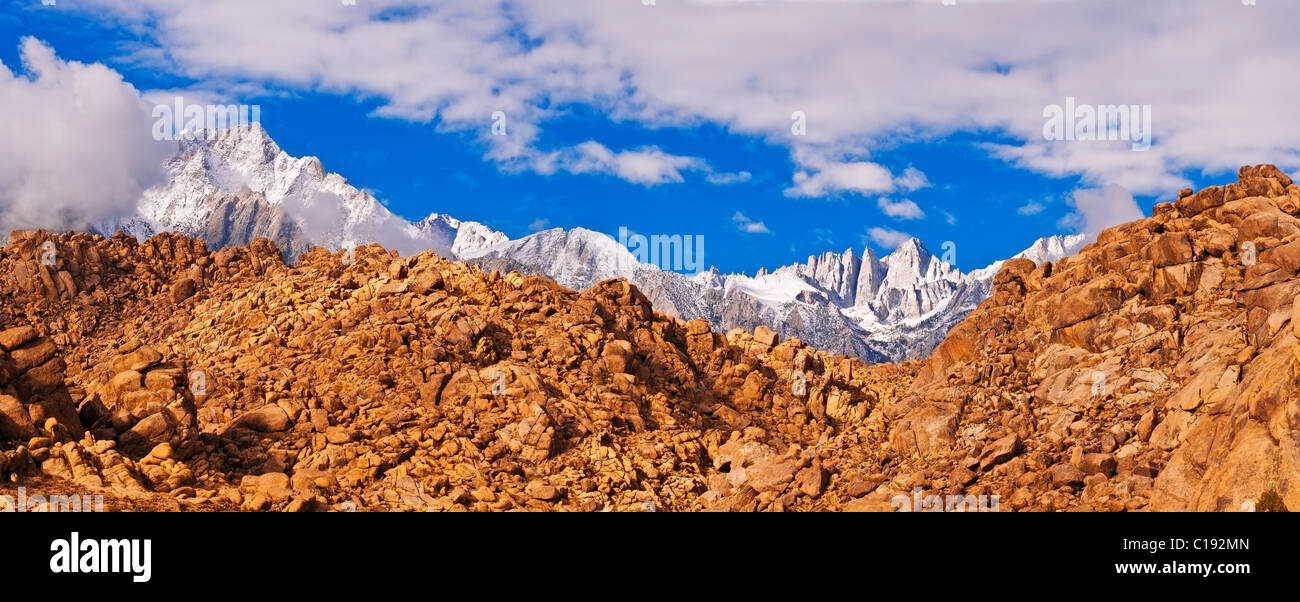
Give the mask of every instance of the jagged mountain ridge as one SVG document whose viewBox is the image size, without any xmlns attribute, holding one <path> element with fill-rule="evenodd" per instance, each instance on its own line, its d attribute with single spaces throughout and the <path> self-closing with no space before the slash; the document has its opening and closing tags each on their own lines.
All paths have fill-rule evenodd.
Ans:
<svg viewBox="0 0 1300 602">
<path fill-rule="evenodd" d="M 770 272 L 761 269 L 755 276 L 724 274 L 714 269 L 692 276 L 662 271 L 653 266 L 637 263 L 632 253 L 603 233 L 578 228 L 571 230 L 553 229 L 496 245 L 481 247 L 460 256 L 489 269 L 547 274 L 569 288 L 585 288 L 609 278 L 625 277 L 640 288 L 659 310 L 686 319 L 704 319 L 721 331 L 768 326 L 786 336 L 798 337 L 828 351 L 853 355 L 874 362 L 910 360 L 925 356 L 942 340 L 946 332 L 990 294 L 992 278 L 1002 262 L 965 274 L 935 257 L 915 238 L 906 241 L 893 253 L 879 259 L 869 247 L 861 256 L 850 250 L 810 257 L 807 263 L 785 266 Z M 1018 255 L 1038 262 L 1055 260 L 1077 251 L 1086 241 L 1084 236 L 1049 236 Z"/>
<path fill-rule="evenodd" d="M 99 225 L 94 231 L 107 237 L 119 229 L 143 239 L 166 230 L 204 239 L 214 249 L 247 244 L 260 237 L 273 241 L 289 262 L 318 245 L 333 250 L 375 241 L 406 256 L 430 249 L 446 258 L 470 260 L 486 268 L 549 276 L 564 286 L 582 290 L 610 278 L 625 277 L 638 286 L 659 310 L 684 319 L 704 319 L 719 330 L 768 326 L 784 336 L 800 338 L 823 349 L 876 362 L 908 360 L 926 356 L 955 324 L 991 292 L 991 279 L 1001 262 L 966 275 L 932 255 L 917 239 L 908 240 L 882 259 L 873 250 L 824 253 L 807 261 L 750 276 L 709 271 L 690 277 L 640 263 L 610 236 L 581 228 L 548 230 L 514 240 L 482 224 L 435 213 L 414 224 L 392 213 L 369 192 L 352 186 L 340 175 L 327 172 L 317 157 L 296 158 L 285 153 L 257 123 L 208 136 L 205 131 L 177 142 L 177 152 L 166 164 L 167 182 L 146 192 L 135 215 Z M 1054 260 L 1074 252 L 1085 242 L 1081 236 L 1042 238 L 1020 255 L 1038 262 Z"/>
<path fill-rule="evenodd" d="M 341 175 L 327 172 L 317 157 L 296 158 L 284 153 L 257 122 L 209 135 L 203 131 L 177 141 L 177 152 L 165 163 L 166 183 L 146 191 L 134 216 L 99 224 L 93 231 L 107 236 L 119 229 L 143 239 L 165 230 L 202 238 L 213 248 L 244 245 L 261 236 L 270 239 L 290 261 L 317 245 L 336 250 L 374 241 L 408 256 L 428 249 L 451 258 L 456 251 L 506 240 L 505 236 L 475 222 L 464 222 L 436 213 L 414 224 L 392 213 L 369 192 L 352 186 Z"/>
</svg>

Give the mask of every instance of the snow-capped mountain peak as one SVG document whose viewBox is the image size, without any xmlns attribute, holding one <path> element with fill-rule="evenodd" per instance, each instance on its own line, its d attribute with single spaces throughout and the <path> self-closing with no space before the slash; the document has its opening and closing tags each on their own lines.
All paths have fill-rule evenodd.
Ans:
<svg viewBox="0 0 1300 602">
<path fill-rule="evenodd" d="M 689 277 L 641 262 L 613 236 L 581 228 L 547 230 L 514 240 L 486 226 L 437 213 L 413 223 L 390 212 L 371 192 L 353 186 L 341 175 L 329 172 L 316 157 L 294 157 L 283 151 L 257 123 L 210 136 L 200 130 L 192 139 L 178 141 L 176 152 L 166 163 L 167 182 L 146 192 L 135 215 L 95 228 L 107 236 L 119 228 L 141 237 L 168 230 L 206 239 L 210 248 L 245 244 L 260 236 L 274 241 L 290 261 L 317 244 L 332 249 L 374 242 L 407 255 L 427 250 L 490 268 L 546 275 L 571 288 L 582 289 L 609 278 L 625 277 L 638 286 L 659 310 L 685 319 L 706 319 L 717 330 L 770 326 L 786 337 L 796 336 L 823 349 L 877 361 L 913 359 L 929 353 L 953 326 L 991 293 L 992 279 L 1002 261 L 966 274 L 936 257 L 916 238 L 907 239 L 882 259 L 869 246 L 859 254 L 852 249 L 809 256 L 807 261 L 753 274 L 725 274 L 713 267 Z M 1054 260 L 1077 251 L 1085 242 L 1081 235 L 1040 239 L 1019 255 L 1038 262 Z"/>
<path fill-rule="evenodd" d="M 1056 235 L 1038 239 L 1032 246 L 1014 257 L 1029 259 L 1037 264 L 1047 261 L 1054 261 L 1066 256 L 1075 254 L 1087 244 L 1088 238 L 1082 234 L 1073 235 Z"/>
<path fill-rule="evenodd" d="M 911 239 L 881 260 L 869 247 L 860 255 L 851 250 L 810 256 L 806 262 L 757 271 L 754 275 L 723 273 L 713 267 L 689 277 L 638 263 L 627 264 L 631 255 L 611 236 L 578 228 L 571 230 L 550 230 L 519 239 L 484 247 L 462 256 L 488 269 L 513 270 L 545 274 L 570 287 L 581 289 L 611 277 L 627 277 L 651 299 L 657 309 L 684 319 L 707 319 L 718 331 L 767 325 L 786 336 L 796 336 L 821 348 L 877 361 L 913 359 L 929 353 L 953 326 L 990 294 L 993 276 L 1002 262 L 965 274 L 934 256 L 919 240 Z M 1059 259 L 1057 253 L 1073 248 L 1075 237 L 1059 237 L 1061 241 L 1040 241 L 1023 253 L 1047 260 Z"/>
<path fill-rule="evenodd" d="M 504 242 L 508 237 L 476 222 L 464 222 L 436 214 L 414 224 L 390 212 L 371 192 L 351 186 L 342 175 L 328 172 L 317 157 L 294 157 L 283 151 L 257 122 L 217 132 L 200 130 L 178 141 L 176 153 L 164 164 L 169 177 L 164 185 L 146 191 L 135 216 L 102 225 L 96 229 L 109 234 L 119 228 L 143 238 L 159 231 L 173 231 L 204 238 L 212 248 L 250 242 L 255 237 L 271 238 L 291 260 L 314 245 L 335 249 L 374 242 L 407 255 L 429 249 L 452 258 L 458 250 L 467 250 Z"/>
</svg>

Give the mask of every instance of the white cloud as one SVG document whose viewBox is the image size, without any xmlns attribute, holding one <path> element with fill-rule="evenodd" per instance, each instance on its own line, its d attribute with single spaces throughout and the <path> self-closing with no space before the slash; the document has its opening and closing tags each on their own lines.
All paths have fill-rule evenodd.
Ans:
<svg viewBox="0 0 1300 602">
<path fill-rule="evenodd" d="M 528 225 L 528 232 L 538 232 L 547 228 L 550 223 L 550 220 L 545 218 L 537 218 Z"/>
<path fill-rule="evenodd" d="M 162 160 L 175 148 L 152 141 L 152 118 L 138 91 L 123 81 L 118 73 L 100 64 L 89 65 L 60 59 L 50 47 L 31 37 L 22 40 L 20 52 L 23 72 L 16 74 L 7 66 L 0 64 L 0 110 L 6 115 L 0 122 L 0 231 L 38 227 L 54 230 L 84 230 L 97 221 L 132 213 L 143 191 L 161 179 Z"/>
<path fill-rule="evenodd" d="M 885 215 L 897 220 L 911 220 L 924 218 L 925 214 L 916 203 L 908 199 L 904 199 L 897 201 L 892 201 L 885 197 L 880 197 L 877 202 L 878 206 Z"/>
<path fill-rule="evenodd" d="M 798 163 L 792 196 L 819 196 L 839 191 L 881 195 L 912 181 L 905 173 L 892 181 L 859 159 L 898 141 L 941 140 L 955 132 L 994 132 L 1012 142 L 987 150 L 1020 167 L 1054 175 L 1082 175 L 1085 185 L 1119 184 L 1137 193 L 1173 193 L 1187 170 L 1226 171 L 1245 163 L 1274 162 L 1286 169 L 1300 168 L 1300 111 L 1294 111 L 1291 74 L 1300 69 L 1300 37 L 1292 32 L 1300 4 L 1276 2 L 1244 9 L 1238 2 L 1151 1 L 1136 11 L 1128 0 L 1081 2 L 988 2 L 971 11 L 906 2 L 661 2 L 654 6 L 603 0 L 559 0 L 501 3 L 478 0 L 367 0 L 354 6 L 302 1 L 89 0 L 83 5 L 108 19 L 127 19 L 159 45 L 139 48 L 130 57 L 201 80 L 263 83 L 380 99 L 378 114 L 434 124 L 443 131 L 478 132 L 489 147 L 488 158 L 507 164 L 529 156 L 545 123 L 575 104 L 593 105 L 612 119 L 654 126 L 694 127 L 706 121 L 786 147 L 817 146 L 847 158 L 822 170 Z M 1132 152 L 1123 144 L 1045 141 L 1042 109 L 1069 96 L 1083 103 L 1152 105 L 1155 146 L 1145 152 Z M 490 114 L 499 109 L 509 117 L 509 136 L 490 136 Z M 797 110 L 807 114 L 806 136 L 792 136 L 790 115 Z M 1060 35 L 1062 22 L 1088 35 Z M 651 167 L 651 180 L 668 173 Z"/>
<path fill-rule="evenodd" d="M 1039 214 L 1045 209 L 1044 205 L 1034 200 L 1030 200 L 1023 205 L 1017 208 L 1017 213 L 1022 216 L 1030 216 Z"/>
<path fill-rule="evenodd" d="M 897 178 L 895 182 L 898 188 L 909 192 L 930 186 L 930 183 L 926 175 L 921 171 L 913 167 L 909 167 L 904 170 L 901 176 Z"/>
<path fill-rule="evenodd" d="M 596 141 L 589 141 L 558 151 L 542 152 L 531 149 L 523 150 L 523 155 L 512 160 L 510 169 L 530 169 L 546 175 L 560 171 L 577 174 L 605 174 L 648 187 L 685 181 L 684 172 L 701 172 L 707 182 L 717 185 L 727 185 L 748 181 L 752 176 L 747 172 L 729 173 L 716 171 L 705 161 L 697 157 L 674 155 L 655 147 L 645 147 L 629 150 L 615 151 Z"/>
<path fill-rule="evenodd" d="M 1084 189 L 1076 190 L 1069 201 L 1070 205 L 1074 207 L 1075 211 L 1062 218 L 1058 223 L 1061 227 L 1072 228 L 1081 233 L 1093 235 L 1111 226 L 1143 218 L 1144 214 L 1135 201 L 1131 193 L 1121 187 L 1112 185 L 1096 189 Z"/>
<path fill-rule="evenodd" d="M 699 158 L 672 155 L 654 147 L 614 152 L 599 142 L 588 141 L 569 149 L 535 158 L 536 169 L 543 173 L 550 173 L 558 169 L 577 174 L 606 174 L 615 176 L 627 181 L 649 187 L 669 183 L 679 183 L 685 181 L 681 171 L 706 169 L 707 165 Z"/>
<path fill-rule="evenodd" d="M 891 251 L 904 242 L 912 238 L 910 234 L 890 229 L 879 227 L 871 227 L 867 233 L 867 237 L 874 243 L 880 247 Z"/>
<path fill-rule="evenodd" d="M 866 194 L 892 191 L 892 177 L 888 170 L 876 164 L 867 162 L 855 162 L 830 165 L 821 170 L 811 174 L 805 171 L 796 172 L 794 176 L 794 185 L 786 191 L 790 196 L 819 197 L 833 192 L 848 191 Z"/>
<path fill-rule="evenodd" d="M 709 183 L 717 185 L 727 185 L 748 182 L 752 177 L 752 173 L 745 171 L 731 173 L 729 172 L 714 172 L 710 171 L 706 177 L 706 179 Z"/>
<path fill-rule="evenodd" d="M 834 162 L 802 156 L 804 167 L 794 174 L 792 186 L 786 189 L 785 194 L 794 197 L 821 197 L 844 192 L 866 195 L 892 192 L 897 189 L 914 190 L 914 186 L 925 185 L 925 175 L 910 168 L 901 178 L 895 178 L 886 167 L 867 161 Z"/>
<path fill-rule="evenodd" d="M 737 223 L 739 231 L 746 233 L 759 234 L 768 234 L 770 231 L 763 222 L 756 222 L 744 215 L 741 211 L 737 211 L 732 218 L 733 222 Z"/>
</svg>

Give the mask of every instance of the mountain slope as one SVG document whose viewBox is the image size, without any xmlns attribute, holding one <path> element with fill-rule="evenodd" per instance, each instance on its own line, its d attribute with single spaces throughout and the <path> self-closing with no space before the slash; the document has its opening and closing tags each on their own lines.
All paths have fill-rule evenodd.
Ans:
<svg viewBox="0 0 1300 602">
<path fill-rule="evenodd" d="M 135 216 L 98 225 L 94 231 L 108 236 L 119 229 L 143 239 L 157 232 L 174 232 L 203 238 L 212 248 L 243 245 L 259 237 L 269 238 L 291 261 L 314 245 L 333 249 L 375 242 L 408 255 L 431 249 L 444 256 L 454 256 L 456 250 L 504 241 L 506 237 L 474 222 L 466 223 L 436 214 L 414 224 L 390 212 L 369 192 L 352 186 L 340 175 L 326 172 L 316 157 L 295 158 L 282 151 L 259 124 L 253 123 L 210 136 L 199 130 L 194 139 L 177 141 L 177 152 L 166 164 L 167 182 L 146 192 Z"/>
<path fill-rule="evenodd" d="M 120 230 L 144 239 L 158 232 L 175 232 L 204 239 L 212 249 L 246 245 L 261 237 L 272 241 L 290 262 L 317 245 L 332 250 L 373 242 L 408 256 L 430 249 L 446 258 L 471 260 L 487 269 L 544 275 L 570 288 L 583 289 L 610 278 L 624 277 L 639 287 L 658 310 L 686 319 L 703 319 L 722 331 L 768 326 L 783 336 L 799 338 L 828 351 L 852 355 L 871 362 L 900 361 L 926 356 L 952 327 L 989 294 L 991 279 L 1000 263 L 965 275 L 932 255 L 918 240 L 912 238 L 882 260 L 868 247 L 861 256 L 850 250 L 811 257 L 805 262 L 750 276 L 709 271 L 689 277 L 641 264 L 611 237 L 582 228 L 549 230 L 514 240 L 477 222 L 463 222 L 437 212 L 413 224 L 392 213 L 366 191 L 354 187 L 338 174 L 327 173 L 316 157 L 294 158 L 281 150 L 259 124 L 249 124 L 210 138 L 200 131 L 195 139 L 178 141 L 176 154 L 166 163 L 167 183 L 147 191 L 135 215 L 98 226 L 95 231 L 106 236 Z M 1079 248 L 1082 236 L 1043 238 L 1022 254 L 1038 262 L 1054 260 Z"/>
<path fill-rule="evenodd" d="M 825 350 L 852 355 L 870 362 L 903 361 L 926 356 L 949 330 L 989 294 L 993 276 L 1001 263 L 965 275 L 931 255 L 917 238 L 908 240 L 886 258 L 878 259 L 870 248 L 860 257 L 851 250 L 812 257 L 806 262 L 751 276 L 708 271 L 689 277 L 637 262 L 634 256 L 608 235 L 580 228 L 572 230 L 555 229 L 463 253 L 459 256 L 488 269 L 548 275 L 567 287 L 582 288 L 608 278 L 624 277 L 641 289 L 660 311 L 686 319 L 703 319 L 722 332 L 737 328 L 750 331 L 762 324 L 785 336 L 799 338 Z M 1049 261 L 1079 249 L 1085 241 L 1082 235 L 1044 238 L 1019 255 Z"/>
<path fill-rule="evenodd" d="M 1156 206 L 1152 217 L 1104 230 L 1093 243 L 1059 262 L 1006 261 L 993 276 L 993 294 L 955 327 L 927 361 L 873 366 L 780 337 L 765 327 L 721 335 L 704 320 L 685 322 L 654 311 L 648 298 L 625 280 L 607 280 L 579 293 L 545 278 L 487 272 L 428 252 L 408 258 L 369 244 L 350 258 L 314 249 L 289 266 L 266 241 L 210 252 L 202 242 L 168 233 L 144 241 L 79 233 L 15 232 L 0 253 L 0 478 L 21 486 L 52 478 L 147 509 L 345 510 L 732 510 L 1231 511 L 1300 506 L 1300 187 L 1272 166 L 1243 167 L 1236 183 L 1208 188 Z M 918 248 L 894 265 L 918 267 Z M 36 258 L 52 247 L 52 266 Z"/>
<path fill-rule="evenodd" d="M 579 293 L 543 277 L 500 276 L 426 252 L 406 259 L 372 244 L 359 248 L 351 260 L 315 248 L 289 266 L 267 242 L 209 252 L 203 242 L 168 233 L 147 239 L 18 231 L 0 252 L 0 469 L 6 483 L 54 477 L 144 508 L 279 510 L 546 510 L 583 511 L 833 509 L 845 498 L 845 482 L 834 488 L 820 457 L 856 447 L 852 439 L 827 440 L 832 424 L 859 424 L 878 400 L 902 393 L 906 369 L 871 366 L 778 338 L 765 329 L 723 337 L 702 321 L 684 322 L 653 311 L 647 298 L 624 280 L 606 281 Z M 53 266 L 31 258 L 46 245 L 55 249 Z M 733 495 L 747 467 L 756 476 Z"/>
<path fill-rule="evenodd" d="M 1012 259 L 997 273 L 993 295 L 951 332 L 921 369 L 908 395 L 885 412 L 902 418 L 889 437 L 899 450 L 921 458 L 969 454 L 980 459 L 991 453 L 1023 456 L 1004 470 L 1002 490 L 1013 506 L 1051 508 L 1078 506 L 1100 510 L 1234 511 L 1253 508 L 1270 491 L 1292 509 L 1300 506 L 1300 302 L 1300 188 L 1272 165 L 1242 167 L 1236 183 L 1180 193 L 1177 202 L 1157 204 L 1152 217 L 1110 228 L 1079 253 L 1054 264 Z"/>
</svg>

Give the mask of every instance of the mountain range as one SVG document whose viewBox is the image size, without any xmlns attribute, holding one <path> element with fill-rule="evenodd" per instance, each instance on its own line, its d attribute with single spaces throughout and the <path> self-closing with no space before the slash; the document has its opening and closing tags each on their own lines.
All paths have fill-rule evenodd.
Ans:
<svg viewBox="0 0 1300 602">
<path fill-rule="evenodd" d="M 210 134 L 201 130 L 179 141 L 177 151 L 165 162 L 165 183 L 146 191 L 134 215 L 98 224 L 93 230 L 108 237 L 119 229 L 142 239 L 167 231 L 203 239 L 214 249 L 247 244 L 258 238 L 268 238 L 290 262 L 316 245 L 335 250 L 373 242 L 407 256 L 429 249 L 447 258 L 466 260 L 487 269 L 543 275 L 578 291 L 610 278 L 627 278 L 650 299 L 655 309 L 685 320 L 704 319 L 716 330 L 771 328 L 784 337 L 797 337 L 829 352 L 855 356 L 869 362 L 896 362 L 926 357 L 949 331 L 991 293 L 993 277 L 1004 262 L 964 273 L 933 255 L 917 238 L 907 239 L 889 254 L 879 258 L 873 250 L 827 252 L 800 263 L 748 275 L 721 273 L 715 268 L 690 276 L 638 262 L 631 252 L 611 236 L 582 228 L 545 230 L 515 240 L 480 223 L 436 213 L 413 223 L 391 212 L 369 192 L 326 170 L 317 157 L 294 157 L 281 150 L 262 127 L 255 123 Z M 1014 257 L 1053 262 L 1078 251 L 1087 241 L 1083 235 L 1045 237 Z"/>
</svg>

